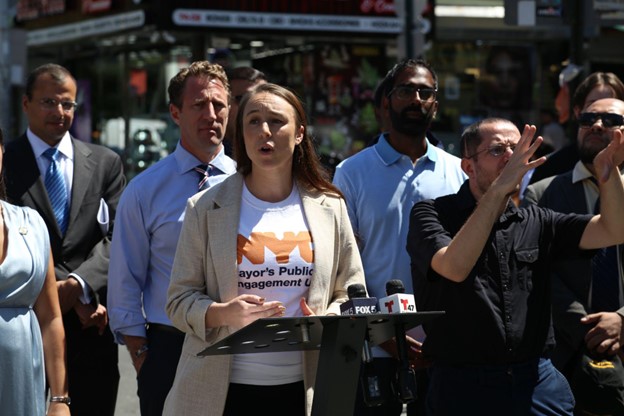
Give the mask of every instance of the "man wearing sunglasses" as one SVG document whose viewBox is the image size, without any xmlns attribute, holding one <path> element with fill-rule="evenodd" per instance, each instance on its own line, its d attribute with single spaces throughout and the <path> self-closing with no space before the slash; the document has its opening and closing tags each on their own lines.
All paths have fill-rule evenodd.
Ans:
<svg viewBox="0 0 624 416">
<path fill-rule="evenodd" d="M 386 283 L 393 279 L 402 279 L 407 293 L 413 293 L 410 275 L 409 257 L 405 249 L 409 213 L 413 204 L 421 200 L 455 192 L 465 180 L 458 158 L 438 148 L 429 141 L 426 134 L 438 109 L 437 92 L 438 85 L 437 76 L 429 64 L 421 60 L 405 59 L 394 66 L 379 85 L 383 90 L 380 110 L 389 130 L 381 136 L 377 143 L 346 159 L 337 166 L 333 181 L 344 194 L 354 232 L 358 236 L 368 292 L 371 297 L 381 298 L 386 296 Z M 376 347 L 373 351 L 373 364 L 381 381 L 382 388 L 387 388 L 384 405 L 367 408 L 359 388 L 354 414 L 359 416 L 380 415 L 400 415 L 403 405 L 388 387 L 396 377 L 397 361 L 392 352 Z M 424 409 L 418 409 L 421 401 L 408 404 L 408 415 L 423 414 Z M 410 352 L 419 350 L 420 342 L 412 342 Z M 426 379 L 418 383 L 418 387 L 424 391 L 426 384 Z M 425 375 L 425 370 L 418 372 L 419 379 Z M 416 336 L 422 340 L 422 331 Z"/>
<path fill-rule="evenodd" d="M 553 296 L 553 321 L 557 343 L 552 355 L 553 363 L 571 381 L 573 391 L 577 397 L 577 408 L 597 413 L 597 409 L 587 407 L 582 389 L 575 389 L 574 374 L 582 353 L 586 350 L 613 355 L 624 346 L 622 336 L 624 309 L 624 293 L 622 287 L 622 246 L 614 246 L 598 252 L 593 258 L 584 256 L 556 263 L 552 274 Z M 624 128 L 624 101 L 609 98 L 595 101 L 578 117 L 579 130 L 577 136 L 578 151 L 580 160 L 571 171 L 536 182 L 526 189 L 524 204 L 531 203 L 565 213 L 592 214 L 596 212 L 596 207 L 601 191 L 597 181 L 601 173 L 594 164 L 595 156 L 608 146 L 611 141 L 621 136 Z"/>
<path fill-rule="evenodd" d="M 593 160 L 602 199 L 600 215 L 563 214 L 535 206 L 520 209 L 510 200 L 526 171 L 544 163 L 545 157 L 532 159 L 543 139 L 535 138 L 536 126 L 525 126 L 522 135 L 510 120 L 491 118 L 474 123 L 465 130 L 461 138 L 462 166 L 469 178 L 458 193 L 416 204 L 411 212 L 408 244 L 417 303 L 420 311 L 443 310 L 445 315 L 424 324 L 427 335 L 422 348 L 424 356 L 433 360 L 427 403 L 430 414 L 453 415 L 572 415 L 574 400 L 567 382 L 555 368 L 548 357 L 554 345 L 551 317 L 551 282 L 549 272 L 556 262 L 589 255 L 591 250 L 624 242 L 624 223 L 621 219 L 621 208 L 624 204 L 624 188 L 617 166 L 624 162 L 624 140 L 621 130 L 615 128 L 609 145 L 598 153 Z M 606 343 L 603 348 L 612 348 L 614 343 Z"/>
<path fill-rule="evenodd" d="M 614 73 L 597 71 L 590 74 L 577 86 L 572 98 L 572 105 L 573 109 L 571 122 L 576 123 L 579 116 L 591 103 L 603 98 L 613 98 L 624 99 L 624 84 Z M 569 143 L 561 149 L 549 155 L 547 161 L 533 172 L 530 172 L 529 184 L 531 184 L 543 179 L 560 174 L 572 169 L 579 159 L 578 148 L 574 142 L 573 138 L 570 138 Z"/>
</svg>

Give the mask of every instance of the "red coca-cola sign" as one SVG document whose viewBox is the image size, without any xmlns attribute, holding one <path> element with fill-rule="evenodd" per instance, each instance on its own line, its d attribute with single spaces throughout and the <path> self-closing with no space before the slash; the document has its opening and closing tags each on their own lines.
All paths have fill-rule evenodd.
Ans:
<svg viewBox="0 0 624 416">
<path fill-rule="evenodd" d="M 392 0 L 360 0 L 360 9 L 362 13 L 367 14 L 372 13 L 380 15 L 395 14 L 396 11 L 394 1 Z"/>
</svg>

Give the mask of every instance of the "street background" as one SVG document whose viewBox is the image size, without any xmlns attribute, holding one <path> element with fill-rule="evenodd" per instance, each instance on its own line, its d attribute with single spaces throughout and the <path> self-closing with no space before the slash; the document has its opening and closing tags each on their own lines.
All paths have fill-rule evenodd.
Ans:
<svg viewBox="0 0 624 416">
<path fill-rule="evenodd" d="M 139 403 L 137 395 L 136 373 L 133 366 L 128 352 L 125 346 L 119 346 L 119 360 L 120 382 L 116 407 L 116 416 L 140 416 L 139 407 Z"/>
</svg>

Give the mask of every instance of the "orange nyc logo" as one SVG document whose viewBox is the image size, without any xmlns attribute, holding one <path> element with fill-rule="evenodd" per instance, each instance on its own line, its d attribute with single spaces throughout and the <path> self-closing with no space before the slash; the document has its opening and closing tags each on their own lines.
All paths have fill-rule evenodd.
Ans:
<svg viewBox="0 0 624 416">
<path fill-rule="evenodd" d="M 285 232 L 283 238 L 279 239 L 271 232 L 252 233 L 248 239 L 239 234 L 237 237 L 237 263 L 241 265 L 242 257 L 246 257 L 252 264 L 263 264 L 265 261 L 265 248 L 274 253 L 278 264 L 285 264 L 289 262 L 290 255 L 298 246 L 302 260 L 311 264 L 313 260 L 312 243 L 311 235 L 308 231 L 296 233 L 290 232 Z"/>
</svg>

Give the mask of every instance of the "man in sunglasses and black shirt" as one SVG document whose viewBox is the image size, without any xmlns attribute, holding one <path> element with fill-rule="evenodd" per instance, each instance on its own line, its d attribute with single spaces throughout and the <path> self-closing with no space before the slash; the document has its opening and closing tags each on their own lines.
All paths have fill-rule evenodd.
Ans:
<svg viewBox="0 0 624 416">
<path fill-rule="evenodd" d="M 556 263 L 552 274 L 553 296 L 553 320 L 557 344 L 552 356 L 553 363 L 571 382 L 582 352 L 586 350 L 614 355 L 624 344 L 622 337 L 624 310 L 624 293 L 622 287 L 622 246 L 617 245 L 598 252 L 593 258 L 581 257 Z M 597 172 L 593 162 L 596 155 L 607 146 L 616 135 L 620 136 L 624 126 L 624 101 L 609 98 L 596 101 L 587 107 L 578 120 L 579 127 L 577 138 L 580 160 L 571 171 L 536 182 L 528 187 L 523 204 L 531 203 L 565 213 L 593 214 L 598 211 L 599 187 L 596 181 L 601 172 Z M 577 397 L 577 408 L 591 410 L 584 406 L 582 392 L 571 383 L 574 392 Z"/>
</svg>

